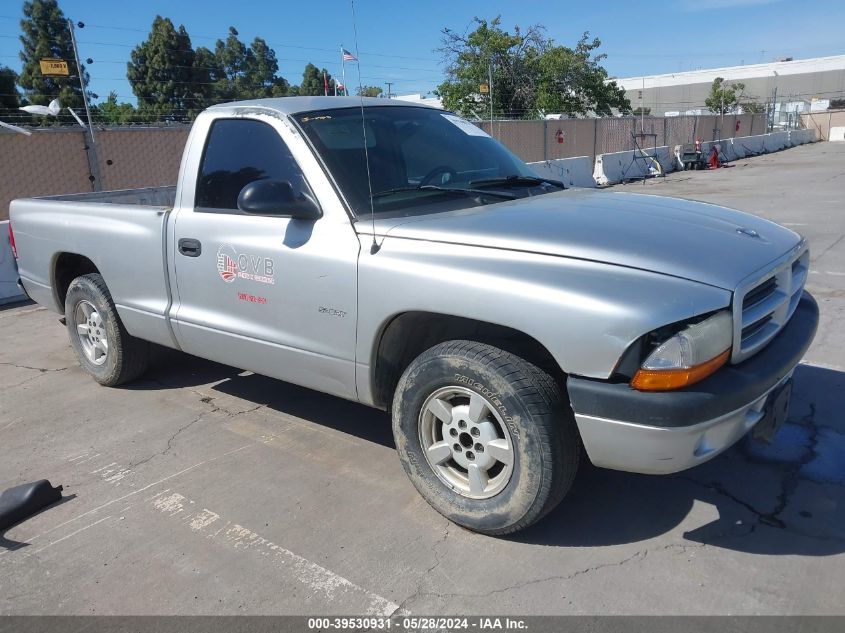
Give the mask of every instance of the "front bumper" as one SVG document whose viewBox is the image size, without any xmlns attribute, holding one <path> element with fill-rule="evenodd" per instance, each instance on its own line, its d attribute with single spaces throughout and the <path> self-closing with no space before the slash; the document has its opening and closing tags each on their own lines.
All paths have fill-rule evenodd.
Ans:
<svg viewBox="0 0 845 633">
<path fill-rule="evenodd" d="M 793 370 L 810 345 L 817 329 L 819 314 L 815 300 L 805 291 L 789 322 L 764 349 L 740 364 L 724 367 L 708 378 L 687 388 L 671 392 L 638 392 L 625 383 L 613 383 L 570 376 L 567 382 L 570 401 L 587 454 L 595 465 L 625 471 L 652 474 L 666 474 L 686 469 L 708 460 L 730 447 L 761 420 L 769 394 L 790 378 Z"/>
</svg>

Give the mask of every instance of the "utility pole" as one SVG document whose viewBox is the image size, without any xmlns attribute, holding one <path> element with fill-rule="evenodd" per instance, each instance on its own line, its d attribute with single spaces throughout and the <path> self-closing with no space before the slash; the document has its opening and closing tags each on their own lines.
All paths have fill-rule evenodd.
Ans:
<svg viewBox="0 0 845 633">
<path fill-rule="evenodd" d="M 769 130 L 770 132 L 774 131 L 775 119 L 776 114 L 777 94 L 777 79 L 778 75 L 777 71 L 773 71 L 774 78 L 774 86 L 772 104 L 771 124 Z"/>
<path fill-rule="evenodd" d="M 488 91 L 490 106 L 490 131 L 492 137 L 493 135 L 493 93 L 492 70 L 492 59 L 488 65 Z"/>
<path fill-rule="evenodd" d="M 644 134 L 644 109 L 645 111 L 644 102 L 645 78 L 643 75 L 642 82 L 642 90 L 640 93 L 640 98 L 641 120 L 641 133 Z"/>
<path fill-rule="evenodd" d="M 394 82 L 385 82 L 387 86 L 387 97 L 388 99 L 391 98 L 391 87 Z"/>
<path fill-rule="evenodd" d="M 86 114 L 88 139 L 86 143 L 90 174 L 92 179 L 92 186 L 94 191 L 102 191 L 102 186 L 99 169 L 99 163 L 96 149 L 95 136 L 83 73 L 80 62 L 73 21 L 68 18 L 67 22 L 70 33 L 82 96 Z M 80 28 L 84 27 L 84 23 L 80 22 Z"/>
</svg>

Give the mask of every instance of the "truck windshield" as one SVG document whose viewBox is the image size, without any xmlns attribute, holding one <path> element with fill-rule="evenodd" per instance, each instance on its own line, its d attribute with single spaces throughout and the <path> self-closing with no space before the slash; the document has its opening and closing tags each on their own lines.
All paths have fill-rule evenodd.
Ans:
<svg viewBox="0 0 845 633">
<path fill-rule="evenodd" d="M 422 107 L 377 106 L 364 108 L 363 126 L 361 109 L 356 107 L 300 113 L 295 118 L 323 160 L 357 217 L 370 215 L 371 195 L 367 180 L 367 165 L 364 148 L 365 130 L 372 194 L 372 208 L 376 215 L 412 215 L 489 204 L 519 197 L 557 191 L 563 187 L 558 183 L 540 178 L 517 157 L 475 125 L 448 112 Z"/>
</svg>

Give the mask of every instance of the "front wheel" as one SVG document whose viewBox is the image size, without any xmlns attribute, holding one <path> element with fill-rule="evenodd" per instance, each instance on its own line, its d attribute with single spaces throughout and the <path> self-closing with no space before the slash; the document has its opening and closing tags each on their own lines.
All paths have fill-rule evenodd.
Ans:
<svg viewBox="0 0 845 633">
<path fill-rule="evenodd" d="M 117 313 L 109 291 L 101 275 L 89 274 L 74 279 L 69 286 L 65 302 L 65 318 L 71 344 L 82 368 L 99 383 L 105 386 L 116 386 L 138 377 L 146 370 L 149 360 L 149 344 L 128 334 Z"/>
<path fill-rule="evenodd" d="M 393 403 L 393 430 L 402 466 L 417 489 L 436 510 L 454 522 L 475 531 L 497 536 L 518 531 L 540 519 L 557 505 L 569 490 L 577 470 L 580 446 L 574 420 L 553 379 L 539 368 L 512 354 L 489 345 L 468 341 L 450 341 L 429 349 L 411 363 L 399 380 Z"/>
</svg>

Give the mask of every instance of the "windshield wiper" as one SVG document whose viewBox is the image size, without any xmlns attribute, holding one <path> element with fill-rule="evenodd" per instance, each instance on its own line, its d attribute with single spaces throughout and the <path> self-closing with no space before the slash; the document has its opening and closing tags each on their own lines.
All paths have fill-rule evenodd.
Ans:
<svg viewBox="0 0 845 633">
<path fill-rule="evenodd" d="M 512 175 L 510 176 L 469 181 L 469 185 L 476 187 L 499 187 L 522 186 L 537 186 L 543 184 L 548 184 L 563 189 L 567 189 L 562 182 L 537 176 L 528 176 Z"/>
<path fill-rule="evenodd" d="M 515 199 L 517 196 L 513 194 L 502 192 L 494 192 L 478 189 L 450 187 L 444 187 L 436 185 L 421 185 L 417 186 L 394 188 L 373 193 L 372 198 L 384 197 L 399 193 L 421 191 L 434 191 L 465 196 L 469 195 L 474 196 L 480 195 L 496 197 L 504 199 Z"/>
</svg>

